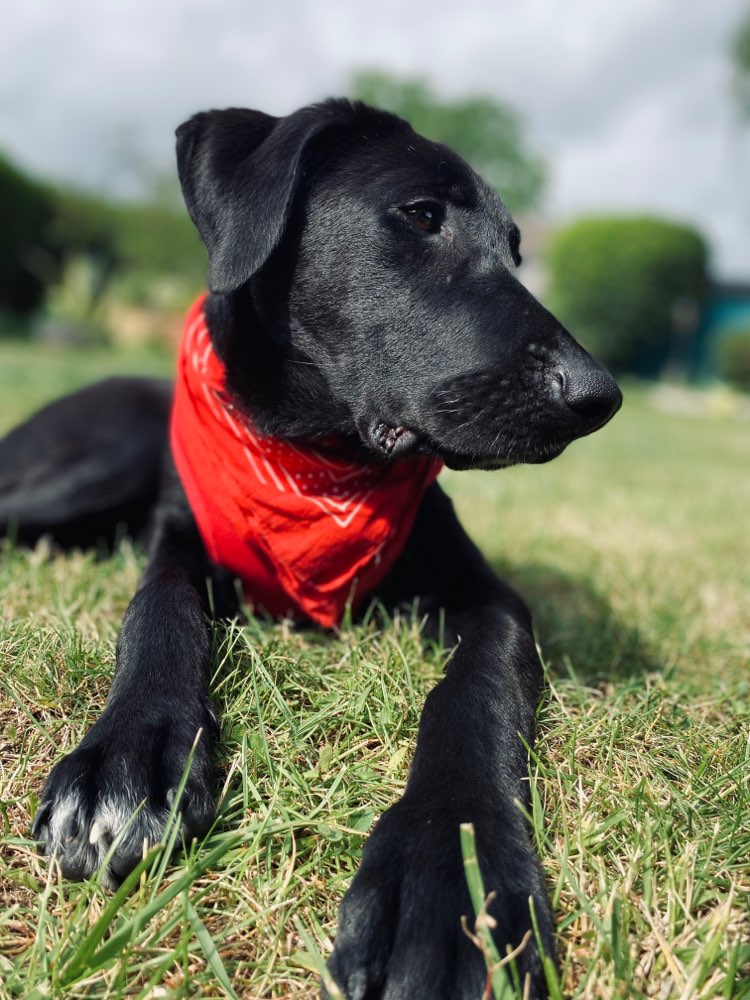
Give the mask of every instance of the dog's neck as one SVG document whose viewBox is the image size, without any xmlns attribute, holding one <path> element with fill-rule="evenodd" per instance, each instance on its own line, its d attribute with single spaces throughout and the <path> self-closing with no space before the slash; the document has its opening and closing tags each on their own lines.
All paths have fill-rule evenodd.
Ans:
<svg viewBox="0 0 750 1000">
<path fill-rule="evenodd" d="M 205 314 L 213 345 L 227 372 L 227 388 L 246 410 L 255 425 L 265 434 L 286 439 L 311 439 L 335 436 L 343 438 L 348 450 L 361 447 L 353 420 L 346 408 L 336 401 L 317 366 L 310 359 L 294 357 L 278 330 L 269 330 L 255 305 L 249 287 L 229 295 L 211 294 L 206 301 Z M 363 462 L 371 457 L 362 449 Z"/>
</svg>

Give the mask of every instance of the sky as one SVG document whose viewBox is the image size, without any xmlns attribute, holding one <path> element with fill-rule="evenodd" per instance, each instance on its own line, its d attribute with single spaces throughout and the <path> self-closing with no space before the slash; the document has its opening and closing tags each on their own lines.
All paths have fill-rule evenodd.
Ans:
<svg viewBox="0 0 750 1000">
<path fill-rule="evenodd" d="M 425 77 L 446 97 L 481 92 L 511 103 L 526 120 L 529 142 L 549 163 L 549 184 L 542 209 L 555 221 L 600 211 L 648 212 L 698 225 L 708 238 L 714 274 L 723 279 L 750 281 L 750 121 L 743 126 L 731 99 L 730 39 L 750 0 L 366 0 L 280 0 L 264 3 L 242 0 L 5 0 L 0 38 L 0 149 L 39 175 L 123 192 L 144 163 L 164 171 L 173 169 L 173 128 L 192 113 L 212 107 L 249 106 L 280 115 L 322 97 L 345 93 L 353 71 L 364 68 L 386 69 L 400 75 Z"/>
</svg>

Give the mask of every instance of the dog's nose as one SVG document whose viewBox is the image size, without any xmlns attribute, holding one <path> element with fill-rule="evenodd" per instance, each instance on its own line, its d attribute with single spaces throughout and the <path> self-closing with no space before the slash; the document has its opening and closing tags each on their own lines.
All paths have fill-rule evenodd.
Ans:
<svg viewBox="0 0 750 1000">
<path fill-rule="evenodd" d="M 584 357 L 555 369 L 554 374 L 560 388 L 561 397 L 567 406 L 572 410 L 593 430 L 605 424 L 620 408 L 622 401 L 622 395 L 615 381 L 609 373 L 590 358 Z"/>
</svg>

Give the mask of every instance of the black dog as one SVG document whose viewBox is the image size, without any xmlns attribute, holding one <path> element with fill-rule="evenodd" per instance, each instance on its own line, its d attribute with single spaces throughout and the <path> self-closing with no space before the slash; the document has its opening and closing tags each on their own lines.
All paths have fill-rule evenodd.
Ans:
<svg viewBox="0 0 750 1000">
<path fill-rule="evenodd" d="M 260 433 L 287 441 L 337 440 L 364 466 L 435 455 L 452 468 L 498 468 L 553 459 L 573 440 L 602 427 L 622 401 L 615 383 L 516 279 L 520 233 L 497 195 L 455 153 L 416 134 L 396 116 L 334 99 L 279 119 L 248 110 L 199 114 L 178 130 L 178 164 L 188 209 L 208 249 L 210 295 L 204 308 L 214 350 L 225 366 L 227 391 Z M 458 824 L 473 821 L 485 885 L 497 894 L 491 908 L 501 954 L 530 928 L 529 897 L 533 898 L 543 949 L 554 957 L 553 926 L 541 868 L 516 801 L 528 802 L 528 760 L 542 675 L 527 607 L 489 568 L 458 522 L 442 489 L 433 484 L 425 494 L 404 550 L 376 594 L 390 608 L 415 600 L 432 621 L 442 613 L 448 635 L 461 638 L 443 679 L 427 698 L 406 792 L 375 826 L 358 873 L 343 901 L 331 972 L 348 998 L 480 998 L 486 985 L 482 956 L 461 930 L 460 916 L 471 912 L 461 862 Z M 186 834 L 203 833 L 213 816 L 211 739 L 216 724 L 209 697 L 208 582 L 214 610 L 227 590 L 225 572 L 210 561 L 174 467 L 167 457 L 155 514 L 148 568 L 123 621 L 113 685 L 102 716 L 77 749 L 54 768 L 45 786 L 33 833 L 70 878 L 85 878 L 97 869 L 112 838 L 142 801 L 146 801 L 113 857 L 109 878 L 115 884 L 140 858 L 143 841 L 158 839 L 197 732 L 203 730 L 183 800 Z M 0 527 L 27 541 L 48 530 L 65 543 L 88 543 L 126 522 L 132 532 L 142 527 L 156 498 L 171 392 L 164 383 L 124 379 L 95 386 L 47 408 L 0 444 Z M 547 995 L 540 957 L 532 940 L 517 960 L 534 996 Z"/>
</svg>

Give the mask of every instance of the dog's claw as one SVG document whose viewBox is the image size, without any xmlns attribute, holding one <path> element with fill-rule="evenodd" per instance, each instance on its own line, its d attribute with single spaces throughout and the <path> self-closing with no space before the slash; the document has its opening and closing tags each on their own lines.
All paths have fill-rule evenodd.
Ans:
<svg viewBox="0 0 750 1000">
<path fill-rule="evenodd" d="M 363 970 L 357 970 L 349 977 L 347 985 L 347 996 L 352 1000 L 364 1000 L 367 989 L 367 973 Z"/>
<path fill-rule="evenodd" d="M 91 827 L 89 835 L 89 844 L 94 845 L 105 835 L 105 830 L 98 820 L 95 820 Z"/>
<path fill-rule="evenodd" d="M 51 800 L 47 800 L 42 802 L 39 806 L 31 826 L 30 833 L 33 840 L 38 844 L 43 842 L 46 837 L 47 820 L 49 816 L 51 808 Z"/>
<path fill-rule="evenodd" d="M 60 830 L 60 838 L 62 843 L 66 845 L 73 842 L 79 834 L 80 829 L 76 813 L 72 811 L 65 819 Z"/>
</svg>

